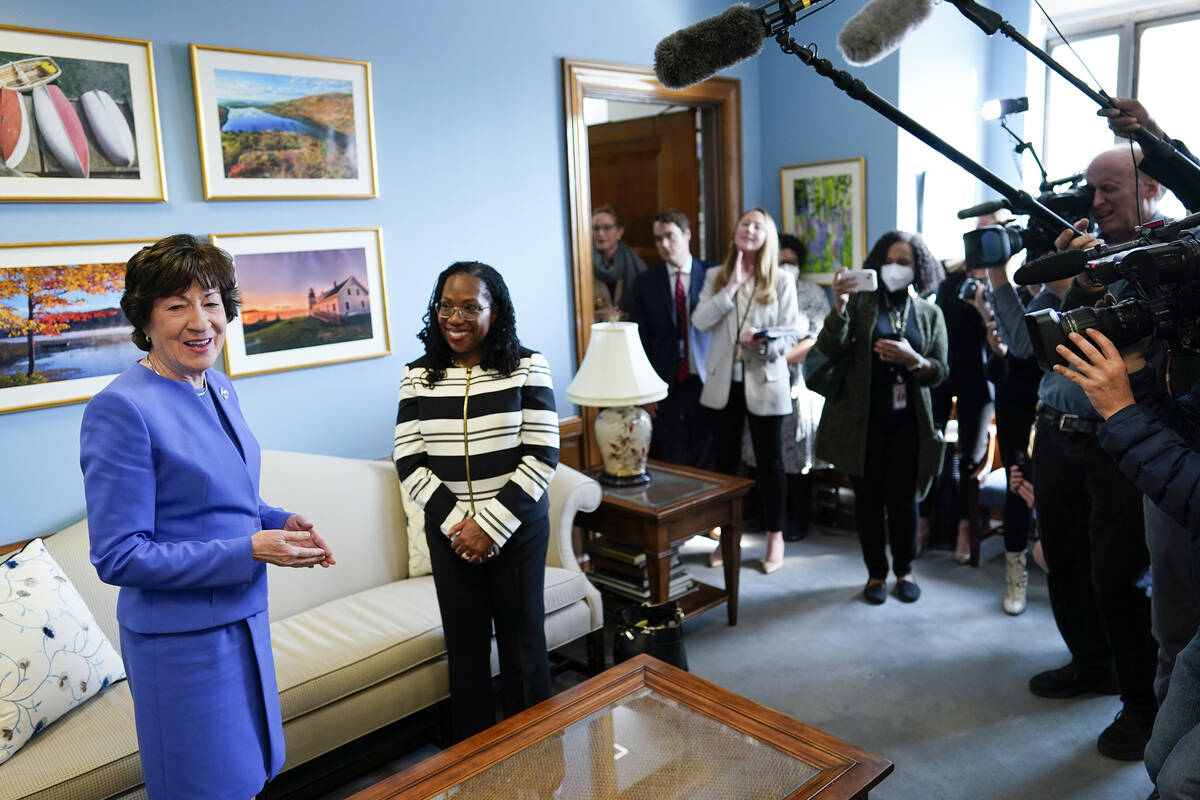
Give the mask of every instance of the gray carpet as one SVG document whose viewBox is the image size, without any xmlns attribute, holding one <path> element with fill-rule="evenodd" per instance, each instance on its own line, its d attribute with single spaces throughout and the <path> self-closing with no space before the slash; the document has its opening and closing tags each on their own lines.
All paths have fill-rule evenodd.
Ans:
<svg viewBox="0 0 1200 800">
<path fill-rule="evenodd" d="M 1003 567 L 1002 544 L 996 536 L 984 542 L 984 561 L 978 570 L 954 564 L 950 552 L 932 550 L 916 562 L 914 572 L 924 592 L 917 604 L 902 604 L 893 596 L 882 606 L 868 606 L 859 595 L 866 576 L 856 539 L 849 532 L 816 530 L 804 541 L 788 544 L 785 568 L 767 577 L 759 571 L 763 535 L 745 535 L 739 625 L 729 628 L 723 607 L 685 622 L 689 666 L 695 674 L 895 762 L 895 771 L 870 794 L 876 800 L 970 799 L 1144 800 L 1152 788 L 1142 764 L 1112 761 L 1096 752 L 1095 739 L 1120 708 L 1113 696 L 1054 701 L 1033 697 L 1025 686 L 1036 671 L 1065 664 L 1069 658 L 1049 611 L 1043 574 L 1031 565 L 1030 609 L 1015 619 L 1002 613 Z M 705 566 L 711 542 L 698 537 L 683 547 L 682 558 L 696 577 L 720 585 L 720 571 Z M 338 800 L 435 751 L 430 747 L 406 755 L 392 765 L 326 796 Z"/>
</svg>

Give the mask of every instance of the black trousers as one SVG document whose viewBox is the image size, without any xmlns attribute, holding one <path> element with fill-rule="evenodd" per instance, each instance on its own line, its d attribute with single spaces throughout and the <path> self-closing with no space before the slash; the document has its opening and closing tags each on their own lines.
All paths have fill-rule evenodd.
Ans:
<svg viewBox="0 0 1200 800">
<path fill-rule="evenodd" d="M 712 470 L 715 464 L 712 430 L 713 424 L 711 411 L 700 404 L 699 400 L 703 385 L 698 376 L 692 375 L 682 382 L 668 381 L 668 396 L 659 402 L 653 425 L 649 457 L 666 462 Z"/>
<path fill-rule="evenodd" d="M 453 739 L 457 742 L 491 726 L 495 722 L 490 663 L 490 643 L 494 623 L 499 660 L 502 710 L 506 718 L 550 696 L 550 675 L 544 627 L 544 574 L 549 535 L 549 518 L 542 517 L 524 524 L 501 549 L 499 555 L 483 564 L 471 564 L 455 554 L 437 524 L 426 521 L 426 535 L 447 649 Z"/>
<path fill-rule="evenodd" d="M 714 411 L 714 438 L 716 454 L 716 470 L 729 475 L 739 475 L 743 428 L 748 423 L 757 466 L 757 483 L 762 500 L 764 523 L 767 531 L 783 531 L 786 518 L 786 501 L 787 483 L 782 454 L 782 427 L 784 415 L 759 416 L 749 412 L 745 404 L 744 382 L 731 382 L 728 402 L 724 408 Z"/>
<path fill-rule="evenodd" d="M 995 408 L 997 443 L 1002 461 L 1006 469 L 1006 486 L 1008 479 L 1007 468 L 1013 466 L 1016 454 L 1027 452 L 1036 410 L 1033 404 L 1013 404 L 998 402 Z M 1032 524 L 1032 511 L 1018 495 L 1010 491 L 1006 492 L 1003 513 L 1005 548 L 1007 552 L 1023 552 L 1026 548 Z"/>
<path fill-rule="evenodd" d="M 918 429 L 915 417 L 910 414 L 893 423 L 873 418 L 869 422 L 863 475 L 850 477 L 855 496 L 855 512 L 857 532 L 870 579 L 886 579 L 888 571 L 886 548 L 890 544 L 894 574 L 899 577 L 910 573 L 915 548 L 917 505 L 914 499 L 918 440 Z"/>
<path fill-rule="evenodd" d="M 1041 530 L 1043 550 L 1049 571 L 1047 582 L 1054 619 L 1076 663 L 1086 670 L 1114 667 L 1124 703 L 1147 706 L 1154 703 L 1153 685 L 1157 647 L 1151 635 L 1150 602 L 1146 592 L 1137 585 L 1150 565 L 1145 539 L 1141 495 L 1131 481 L 1123 475 L 1092 434 L 1065 432 L 1039 419 L 1034 449 L 1035 501 Z"/>
</svg>

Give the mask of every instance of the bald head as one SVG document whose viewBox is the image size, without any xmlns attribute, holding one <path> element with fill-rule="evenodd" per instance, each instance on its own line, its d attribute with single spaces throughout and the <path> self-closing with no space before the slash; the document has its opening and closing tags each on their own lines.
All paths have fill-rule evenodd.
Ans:
<svg viewBox="0 0 1200 800">
<path fill-rule="evenodd" d="M 1092 215 L 1100 230 L 1101 237 L 1109 244 L 1124 242 L 1134 238 L 1134 229 L 1139 223 L 1139 209 L 1142 223 L 1155 216 L 1161 189 L 1159 182 L 1134 167 L 1142 158 L 1141 148 L 1134 144 L 1132 157 L 1128 146 L 1121 146 L 1102 152 L 1093 159 L 1086 171 L 1087 182 L 1094 192 Z"/>
</svg>

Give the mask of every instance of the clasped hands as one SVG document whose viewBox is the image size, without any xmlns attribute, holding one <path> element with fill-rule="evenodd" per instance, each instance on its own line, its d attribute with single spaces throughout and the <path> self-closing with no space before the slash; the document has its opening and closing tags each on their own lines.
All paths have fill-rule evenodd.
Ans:
<svg viewBox="0 0 1200 800">
<path fill-rule="evenodd" d="M 474 518 L 468 517 L 453 525 L 446 534 L 455 553 L 468 562 L 474 564 L 481 564 L 499 554 L 499 547 L 482 529 Z"/>
<path fill-rule="evenodd" d="M 319 565 L 325 568 L 337 564 L 331 550 L 306 517 L 294 513 L 285 522 L 281 530 L 260 530 L 251 537 L 253 560 L 288 567 L 313 567 Z"/>
</svg>

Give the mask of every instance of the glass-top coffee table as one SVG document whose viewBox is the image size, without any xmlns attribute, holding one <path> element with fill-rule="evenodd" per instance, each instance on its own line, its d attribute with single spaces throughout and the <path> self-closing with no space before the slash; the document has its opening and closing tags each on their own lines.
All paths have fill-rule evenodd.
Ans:
<svg viewBox="0 0 1200 800">
<path fill-rule="evenodd" d="M 708 800 L 826 798 L 860 798 L 894 769 L 890 762 L 644 654 L 623 663 L 353 796 L 352 800 L 383 800 L 387 798 L 428 798 L 466 800 L 521 798 Z"/>
</svg>

